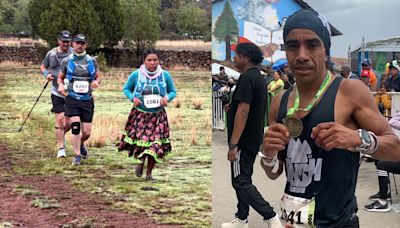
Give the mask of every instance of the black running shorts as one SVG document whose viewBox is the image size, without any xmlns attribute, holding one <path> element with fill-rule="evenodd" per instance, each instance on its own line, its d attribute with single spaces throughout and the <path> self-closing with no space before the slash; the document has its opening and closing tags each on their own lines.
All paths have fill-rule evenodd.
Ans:
<svg viewBox="0 0 400 228">
<path fill-rule="evenodd" d="M 91 123 L 93 119 L 94 109 L 94 103 L 93 98 L 87 101 L 77 100 L 73 98 L 67 96 L 65 100 L 65 113 L 64 115 L 68 117 L 79 116 L 81 120 L 81 122 L 90 123 Z"/>
<path fill-rule="evenodd" d="M 51 94 L 52 106 L 51 112 L 57 113 L 61 113 L 64 112 L 64 108 L 65 98 L 62 98 L 57 96 L 53 94 Z"/>
</svg>

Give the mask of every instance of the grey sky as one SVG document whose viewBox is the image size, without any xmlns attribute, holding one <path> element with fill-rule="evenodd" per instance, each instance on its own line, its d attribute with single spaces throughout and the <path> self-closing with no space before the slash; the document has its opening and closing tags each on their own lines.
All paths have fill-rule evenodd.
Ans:
<svg viewBox="0 0 400 228">
<path fill-rule="evenodd" d="M 400 8 L 400 0 L 333 0 L 329 1 L 325 0 L 305 0 L 311 7 L 327 18 L 330 23 L 344 34 L 340 36 L 333 37 L 331 49 L 332 56 L 337 57 L 347 57 L 347 51 L 350 44 L 352 50 L 360 45 L 363 36 L 365 36 L 365 41 L 368 42 L 400 35 L 400 18 L 398 15 Z"/>
</svg>

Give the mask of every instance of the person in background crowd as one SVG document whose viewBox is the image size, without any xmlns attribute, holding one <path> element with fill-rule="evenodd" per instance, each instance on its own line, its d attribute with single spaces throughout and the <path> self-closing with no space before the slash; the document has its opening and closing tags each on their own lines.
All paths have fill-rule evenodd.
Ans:
<svg viewBox="0 0 400 228">
<path fill-rule="evenodd" d="M 398 130 L 400 130 L 400 112 L 397 112 L 389 121 L 390 126 L 395 129 Z"/>
<path fill-rule="evenodd" d="M 343 78 L 350 79 L 360 79 L 359 76 L 352 72 L 350 66 L 348 65 L 344 65 L 342 66 L 341 66 L 340 70 L 340 74 Z"/>
<path fill-rule="evenodd" d="M 389 181 L 389 176 L 388 172 L 396 173 L 400 173 L 400 162 L 384 161 L 376 160 L 375 163 L 377 171 L 379 190 L 376 194 L 369 196 L 369 200 L 374 201 L 371 204 L 365 205 L 364 210 L 372 212 L 387 212 L 391 210 L 387 201 L 391 199 L 391 193 Z M 396 115 L 389 120 L 389 125 L 396 130 L 400 130 L 400 111 Z"/>
<path fill-rule="evenodd" d="M 391 209 L 387 201 L 391 199 L 391 192 L 389 186 L 389 179 L 388 172 L 400 173 L 400 162 L 390 161 L 384 161 L 376 160 L 375 163 L 377 171 L 379 190 L 376 194 L 369 196 L 369 200 L 373 201 L 371 204 L 365 205 L 364 210 L 372 212 L 387 212 L 391 210 Z"/>
<path fill-rule="evenodd" d="M 226 72 L 225 73 L 225 69 L 224 66 L 220 66 L 219 71 L 218 79 L 221 80 L 228 81 L 229 78 Z"/>
<path fill-rule="evenodd" d="M 398 64 L 397 60 L 393 60 L 390 64 L 389 66 L 389 70 L 390 74 L 388 79 L 386 81 L 386 88 L 388 92 L 400 92 L 400 77 L 399 75 L 400 67 Z"/>
<path fill-rule="evenodd" d="M 374 92 L 379 88 L 380 76 L 376 71 L 372 69 L 372 62 L 369 58 L 365 58 L 362 62 L 362 70 L 367 70 L 369 73 L 370 83 L 370 90 Z"/>
<path fill-rule="evenodd" d="M 375 96 L 375 102 L 378 106 L 379 110 L 385 117 L 389 117 L 391 112 L 391 105 L 392 99 L 391 101 L 391 96 L 388 95 L 386 90 L 386 86 L 385 84 L 381 84 L 380 88 Z"/>
<path fill-rule="evenodd" d="M 264 66 L 262 70 L 260 72 L 263 76 L 266 82 L 267 87 L 274 79 L 272 72 L 271 67 L 270 65 L 265 65 L 267 66 Z"/>
<path fill-rule="evenodd" d="M 284 90 L 284 83 L 279 72 L 280 71 L 273 71 L 273 75 L 274 79 L 267 87 L 269 93 L 271 93 L 272 97 L 279 93 L 280 92 Z"/>
<path fill-rule="evenodd" d="M 286 64 L 283 68 L 282 73 L 283 71 L 282 75 L 282 79 L 284 82 L 284 89 L 288 89 L 288 88 L 292 87 L 295 82 L 295 79 L 292 73 L 293 72 L 290 72 L 289 68 Z"/>
<path fill-rule="evenodd" d="M 360 75 L 360 79 L 371 91 L 371 83 L 370 85 L 371 81 L 370 79 L 371 75 L 370 77 L 370 72 L 366 70 L 362 70 Z"/>
</svg>

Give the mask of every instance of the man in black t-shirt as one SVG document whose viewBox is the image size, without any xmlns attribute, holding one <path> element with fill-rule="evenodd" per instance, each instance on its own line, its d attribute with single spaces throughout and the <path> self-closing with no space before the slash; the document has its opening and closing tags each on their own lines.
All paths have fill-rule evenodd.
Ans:
<svg viewBox="0 0 400 228">
<path fill-rule="evenodd" d="M 221 225 L 222 228 L 231 228 L 248 227 L 247 220 L 249 212 L 249 206 L 251 206 L 264 217 L 264 221 L 274 228 L 282 227 L 279 217 L 273 210 L 269 203 L 265 201 L 252 182 L 253 165 L 260 145 L 262 143 L 264 120 L 267 99 L 266 82 L 256 66 L 264 59 L 262 53 L 256 45 L 248 43 L 243 43 L 238 45 L 234 59 L 236 67 L 242 72 L 233 95 L 232 101 L 228 113 L 228 159 L 231 163 L 232 184 L 236 192 L 238 200 L 236 218 L 232 221 Z"/>
</svg>

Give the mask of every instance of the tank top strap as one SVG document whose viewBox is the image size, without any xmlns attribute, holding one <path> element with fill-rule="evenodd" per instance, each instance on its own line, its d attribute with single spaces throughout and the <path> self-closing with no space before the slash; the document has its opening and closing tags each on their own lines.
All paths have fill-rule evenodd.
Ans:
<svg viewBox="0 0 400 228">
<path fill-rule="evenodd" d="M 323 95 L 322 99 L 316 105 L 323 109 L 328 110 L 334 108 L 335 101 L 337 92 L 341 82 L 344 79 L 341 77 L 336 77 Z M 293 86 L 285 91 L 282 97 L 280 104 L 277 120 L 278 123 L 282 123 L 282 119 L 285 118 L 287 112 L 288 98 L 290 93 L 293 89 Z"/>
<path fill-rule="evenodd" d="M 283 118 L 285 118 L 287 112 L 288 98 L 290 93 L 293 89 L 293 87 L 291 87 L 287 89 L 282 96 L 278 113 L 277 120 L 278 123 L 282 123 Z"/>
</svg>

